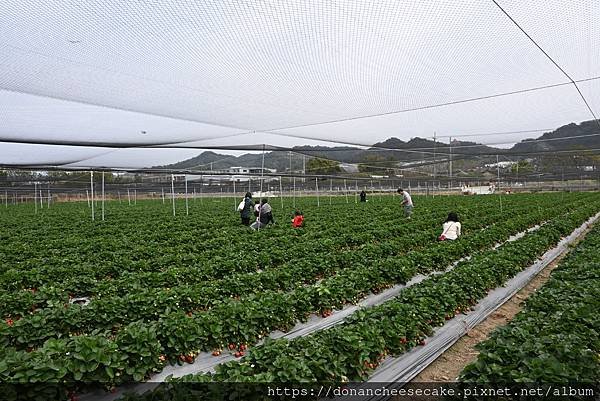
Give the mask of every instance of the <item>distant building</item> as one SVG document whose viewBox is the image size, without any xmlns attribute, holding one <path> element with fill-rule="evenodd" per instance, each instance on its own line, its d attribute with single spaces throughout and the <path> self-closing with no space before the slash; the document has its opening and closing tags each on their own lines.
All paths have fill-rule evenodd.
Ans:
<svg viewBox="0 0 600 401">
<path fill-rule="evenodd" d="M 188 181 L 197 181 L 201 180 L 207 184 L 212 183 L 229 182 L 233 181 L 238 182 L 248 182 L 248 180 L 259 180 L 263 174 L 273 174 L 278 171 L 275 169 L 256 167 L 247 167 L 235 166 L 227 169 L 217 170 L 212 170 L 206 174 L 198 175 L 199 174 L 187 175 Z M 277 177 L 266 176 L 268 177 L 264 177 L 264 182 L 278 181 Z"/>
<path fill-rule="evenodd" d="M 490 168 L 496 168 L 498 167 L 503 168 L 507 168 L 517 164 L 517 162 L 511 161 L 504 161 L 500 162 L 491 164 L 486 164 L 485 167 Z"/>
</svg>

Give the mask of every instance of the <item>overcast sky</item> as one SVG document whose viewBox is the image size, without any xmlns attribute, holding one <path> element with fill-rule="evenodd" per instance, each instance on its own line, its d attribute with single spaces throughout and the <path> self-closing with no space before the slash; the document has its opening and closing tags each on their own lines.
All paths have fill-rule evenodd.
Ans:
<svg viewBox="0 0 600 401">
<path fill-rule="evenodd" d="M 600 2 L 593 0 L 501 0 L 500 4 L 564 71 L 555 66 L 492 1 L 476 0 L 397 1 L 321 0 L 135 1 L 4 0 L 0 17 L 0 140 L 160 145 L 171 142 L 204 146 L 335 144 L 369 145 L 393 136 L 402 139 L 437 136 L 444 142 L 451 136 L 504 147 L 568 123 L 592 119 L 592 114 L 570 80 L 575 80 L 594 113 L 600 113 Z M 169 163 L 195 156 L 199 150 L 155 149 L 119 149 L 11 144 L 4 143 L 0 149 L 0 164 L 71 164 L 90 166 L 144 167 Z"/>
</svg>

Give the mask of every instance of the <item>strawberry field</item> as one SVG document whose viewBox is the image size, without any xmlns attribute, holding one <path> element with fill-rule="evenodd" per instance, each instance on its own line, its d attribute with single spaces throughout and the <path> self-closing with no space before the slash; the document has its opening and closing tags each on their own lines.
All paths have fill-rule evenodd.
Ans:
<svg viewBox="0 0 600 401">
<path fill-rule="evenodd" d="M 241 225 L 233 203 L 218 198 L 191 202 L 189 216 L 171 217 L 170 205 L 142 200 L 137 206 L 108 202 L 106 222 L 90 222 L 86 204 L 58 204 L 34 214 L 32 206 L 13 207 L 0 214 L 0 314 L 0 380 L 5 383 L 27 383 L 46 399 L 102 388 L 108 390 L 128 382 L 148 380 L 169 365 L 188 364 L 208 354 L 215 358 L 230 354 L 236 359 L 217 364 L 215 372 L 200 371 L 176 380 L 190 382 L 337 382 L 366 380 L 386 357 L 400 355 L 412 348 L 426 345 L 431 331 L 455 315 L 466 312 L 492 289 L 500 286 L 600 210 L 600 195 L 585 193 L 466 197 L 415 197 L 416 210 L 411 220 L 403 219 L 398 197 L 376 197 L 367 203 L 347 203 L 343 197 L 318 206 L 312 197 L 296 200 L 306 217 L 305 228 L 293 229 L 290 223 L 292 209 L 287 199 L 284 209 L 274 200 L 275 226 L 254 233 Z M 340 324 L 293 338 L 270 338 L 275 331 L 286 332 L 307 319 L 332 319 L 331 313 L 403 283 L 420 274 L 427 277 L 386 302 L 352 313 Z M 441 225 L 450 210 L 462 216 L 463 236 L 456 242 L 437 242 Z M 511 236 L 535 228 L 514 241 L 506 242 Z M 88 305 L 71 302 L 79 298 L 89 299 Z"/>
<path fill-rule="evenodd" d="M 561 263 L 541 290 L 527 300 L 525 309 L 508 325 L 499 329 L 486 341 L 481 344 L 478 360 L 463 371 L 461 380 L 465 382 L 475 382 L 488 381 L 496 383 L 525 382 L 567 384 L 574 382 L 592 384 L 597 384 L 600 377 L 600 317 L 598 313 L 600 306 L 600 229 L 596 227 Z"/>
</svg>

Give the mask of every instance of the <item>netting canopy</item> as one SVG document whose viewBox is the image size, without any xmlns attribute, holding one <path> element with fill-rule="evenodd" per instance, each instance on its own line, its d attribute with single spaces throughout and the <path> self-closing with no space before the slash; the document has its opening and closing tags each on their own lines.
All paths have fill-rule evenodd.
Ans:
<svg viewBox="0 0 600 401">
<path fill-rule="evenodd" d="M 595 118 L 600 112 L 600 3 L 596 0 L 463 0 L 410 1 L 386 0 L 214 0 L 204 1 L 182 0 L 124 1 L 113 0 L 3 0 L 0 23 L 0 165 L 29 165 L 148 166 L 189 157 L 203 147 L 259 145 L 291 146 L 306 143 L 329 143 L 367 145 L 392 137 L 430 136 L 434 131 L 442 135 L 467 135 L 544 129 Z M 517 141 L 531 134 L 519 136 L 485 136 L 491 140 Z"/>
</svg>

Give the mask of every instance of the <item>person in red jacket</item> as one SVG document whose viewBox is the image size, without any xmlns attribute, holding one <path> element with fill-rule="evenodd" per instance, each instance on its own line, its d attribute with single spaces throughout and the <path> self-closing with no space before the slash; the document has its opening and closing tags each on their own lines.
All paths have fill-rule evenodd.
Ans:
<svg viewBox="0 0 600 401">
<path fill-rule="evenodd" d="M 304 219 L 304 218 L 302 214 L 299 210 L 296 210 L 294 214 L 294 217 L 292 221 L 292 226 L 295 228 L 302 227 Z"/>
</svg>

